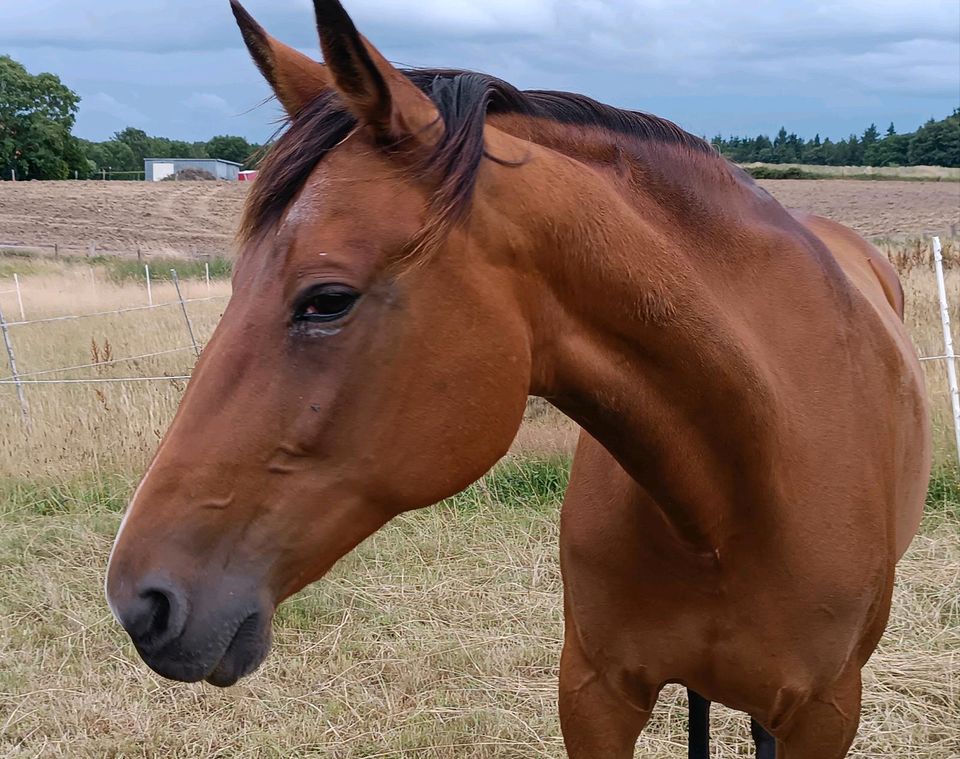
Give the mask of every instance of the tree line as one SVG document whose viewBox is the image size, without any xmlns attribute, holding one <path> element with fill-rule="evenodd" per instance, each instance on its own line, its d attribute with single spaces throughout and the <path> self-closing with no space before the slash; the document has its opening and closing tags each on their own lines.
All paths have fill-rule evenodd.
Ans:
<svg viewBox="0 0 960 759">
<path fill-rule="evenodd" d="M 57 76 L 45 72 L 34 76 L 10 56 L 0 56 L 0 179 L 59 179 L 127 176 L 133 178 L 144 169 L 144 158 L 218 158 L 243 164 L 247 168 L 254 168 L 262 152 L 261 146 L 238 136 L 220 135 L 206 141 L 190 142 L 146 135 L 144 131 L 129 126 L 102 143 L 79 139 L 72 134 L 80 97 L 62 83 Z M 738 163 L 760 162 L 826 165 L 881 166 L 937 165 L 960 168 L 960 108 L 942 120 L 931 119 L 913 133 L 898 134 L 892 123 L 883 134 L 872 124 L 860 136 L 852 135 L 836 142 L 816 136 L 808 141 L 782 127 L 774 139 L 762 135 L 750 138 L 717 136 L 712 142 L 724 156 Z"/>
<path fill-rule="evenodd" d="M 207 141 L 191 142 L 147 135 L 143 130 L 127 127 L 105 142 L 95 142 L 79 139 L 80 148 L 87 162 L 87 176 L 103 176 L 135 178 L 135 173 L 144 171 L 144 158 L 216 158 L 242 164 L 246 168 L 255 168 L 261 154 L 261 146 L 238 136 L 224 135 L 216 136 Z"/>
<path fill-rule="evenodd" d="M 737 163 L 762 162 L 780 164 L 786 163 L 845 166 L 905 166 L 926 165 L 952 167 L 960 167 L 960 109 L 956 109 L 950 116 L 940 120 L 931 119 L 912 133 L 898 134 L 892 122 L 882 135 L 874 123 L 859 136 L 852 134 L 847 138 L 834 142 L 828 138 L 821 140 L 819 134 L 812 139 L 804 140 L 795 133 L 789 133 L 782 127 L 773 139 L 763 135 L 751 138 L 717 136 L 711 141 L 724 156 Z"/>
</svg>

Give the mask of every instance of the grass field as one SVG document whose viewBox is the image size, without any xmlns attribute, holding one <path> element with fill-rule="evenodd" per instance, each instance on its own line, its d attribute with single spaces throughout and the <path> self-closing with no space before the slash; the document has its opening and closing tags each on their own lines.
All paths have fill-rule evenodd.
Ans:
<svg viewBox="0 0 960 759">
<path fill-rule="evenodd" d="M 481 482 L 440 506 L 397 519 L 337 566 L 330 576 L 283 605 L 277 616 L 275 649 L 261 670 L 231 689 L 169 683 L 148 672 L 111 616 L 101 595 L 105 562 L 126 500 L 177 404 L 184 383 L 170 380 L 154 383 L 27 387 L 33 430 L 25 433 L 12 387 L 0 389 L 0 757 L 333 757 L 337 759 L 563 757 L 555 701 L 562 621 L 557 545 L 558 512 L 575 428 L 542 404 L 533 403 L 512 455 Z M 960 752 L 960 499 L 942 362 L 926 365 L 934 415 L 938 468 L 921 534 L 900 566 L 891 625 L 865 673 L 864 714 L 854 757 L 954 759 Z M 100 318 L 15 327 L 11 330 L 22 373 L 90 363 L 99 365 L 58 376 L 107 378 L 188 374 L 194 360 L 190 349 L 123 364 L 105 361 L 190 346 L 178 306 Z M 143 305 L 147 296 L 135 272 L 108 261 L 64 263 L 0 257 L 0 292 L 13 271 L 21 272 L 28 319 Z M 907 321 L 922 355 L 942 353 L 935 284 L 923 247 L 890 242 L 888 252 L 902 270 L 909 308 Z M 638 749 L 638 757 L 684 756 L 686 700 L 679 688 L 667 688 Z M 750 757 L 747 718 L 717 707 L 714 721 L 715 757 Z M 209 336 L 226 301 L 190 303 L 190 314 L 202 342 Z M 226 296 L 229 283 L 192 280 L 185 283 L 189 298 Z M 960 267 L 951 267 L 947 283 L 954 302 L 960 307 Z M 172 286 L 160 282 L 154 289 L 155 302 L 174 301 Z M 13 295 L 0 294 L 7 319 L 18 309 Z"/>
</svg>

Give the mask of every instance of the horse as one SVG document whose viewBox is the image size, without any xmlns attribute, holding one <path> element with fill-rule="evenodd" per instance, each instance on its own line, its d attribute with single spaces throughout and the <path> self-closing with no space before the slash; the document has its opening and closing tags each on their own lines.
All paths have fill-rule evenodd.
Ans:
<svg viewBox="0 0 960 759">
<path fill-rule="evenodd" d="M 531 394 L 548 400 L 582 428 L 560 517 L 565 629 L 559 676 L 559 711 L 566 750 L 571 759 L 627 759 L 667 682 L 747 714 L 774 739 L 778 759 L 837 759 L 846 755 L 858 729 L 862 670 L 887 625 L 896 564 L 919 527 L 931 464 L 927 401 L 920 366 L 902 320 L 903 294 L 895 271 L 875 248 L 838 222 L 787 210 L 707 143 L 656 116 L 621 110 L 570 93 L 519 90 L 494 77 L 462 70 L 397 70 L 357 29 L 338 0 L 314 0 L 324 64 L 271 38 L 235 1 L 231 4 L 247 47 L 290 119 L 252 184 L 241 224 L 233 294 L 121 523 L 106 571 L 107 601 L 146 664 L 167 678 L 229 686 L 258 667 L 269 650 L 273 611 L 396 515 L 441 501 L 478 479 L 508 452 Z"/>
</svg>

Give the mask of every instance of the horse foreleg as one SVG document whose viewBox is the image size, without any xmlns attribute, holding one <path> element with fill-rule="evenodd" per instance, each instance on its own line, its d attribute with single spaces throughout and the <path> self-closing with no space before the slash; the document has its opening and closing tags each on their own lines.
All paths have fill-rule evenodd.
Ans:
<svg viewBox="0 0 960 759">
<path fill-rule="evenodd" d="M 688 747 L 688 759 L 709 759 L 709 732 L 710 708 L 711 702 L 692 690 L 687 689 L 689 706 Z M 751 732 L 756 748 L 756 759 L 776 759 L 776 739 L 755 720 L 751 718 Z"/>
<path fill-rule="evenodd" d="M 559 705 L 561 726 L 567 752 L 570 759 L 632 759 L 637 740 L 650 715 L 650 710 L 656 699 L 656 692 L 650 692 L 650 709 L 640 709 L 613 690 L 582 653 L 574 635 L 568 634 L 561 657 Z"/>
<path fill-rule="evenodd" d="M 709 759 L 709 732 L 710 706 L 711 702 L 692 690 L 687 688 L 689 717 L 688 732 L 688 759 Z"/>
</svg>

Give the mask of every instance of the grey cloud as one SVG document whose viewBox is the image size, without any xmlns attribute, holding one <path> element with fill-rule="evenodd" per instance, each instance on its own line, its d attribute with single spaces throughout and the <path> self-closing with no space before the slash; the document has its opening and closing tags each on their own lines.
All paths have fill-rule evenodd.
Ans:
<svg viewBox="0 0 960 759">
<path fill-rule="evenodd" d="M 955 107 L 960 89 L 960 6 L 953 0 L 915 0 L 909 3 L 878 0 L 775 0 L 761 3 L 703 0 L 345 0 L 357 24 L 392 60 L 415 66 L 451 66 L 488 71 L 521 86 L 579 90 L 622 106 L 661 111 L 697 132 L 738 128 L 724 113 L 756 114 L 754 129 L 776 129 L 784 112 L 802 129 L 805 122 L 842 132 L 894 112 L 917 122 Z M 32 0 L 28 2 L 0 2 L 0 42 L 31 67 L 54 70 L 88 99 L 104 93 L 146 116 L 158 129 L 211 130 L 209 123 L 192 123 L 186 102 L 195 92 L 214 95 L 224 100 L 222 132 L 238 125 L 260 139 L 269 132 L 273 109 L 246 112 L 268 93 L 245 55 L 226 0 L 96 0 Z M 316 57 L 319 53 L 310 0 L 247 0 L 246 6 L 272 34 Z M 99 129 L 109 115 L 101 102 L 99 112 L 78 120 L 82 130 Z M 740 97 L 743 108 L 729 108 L 722 97 Z"/>
</svg>

